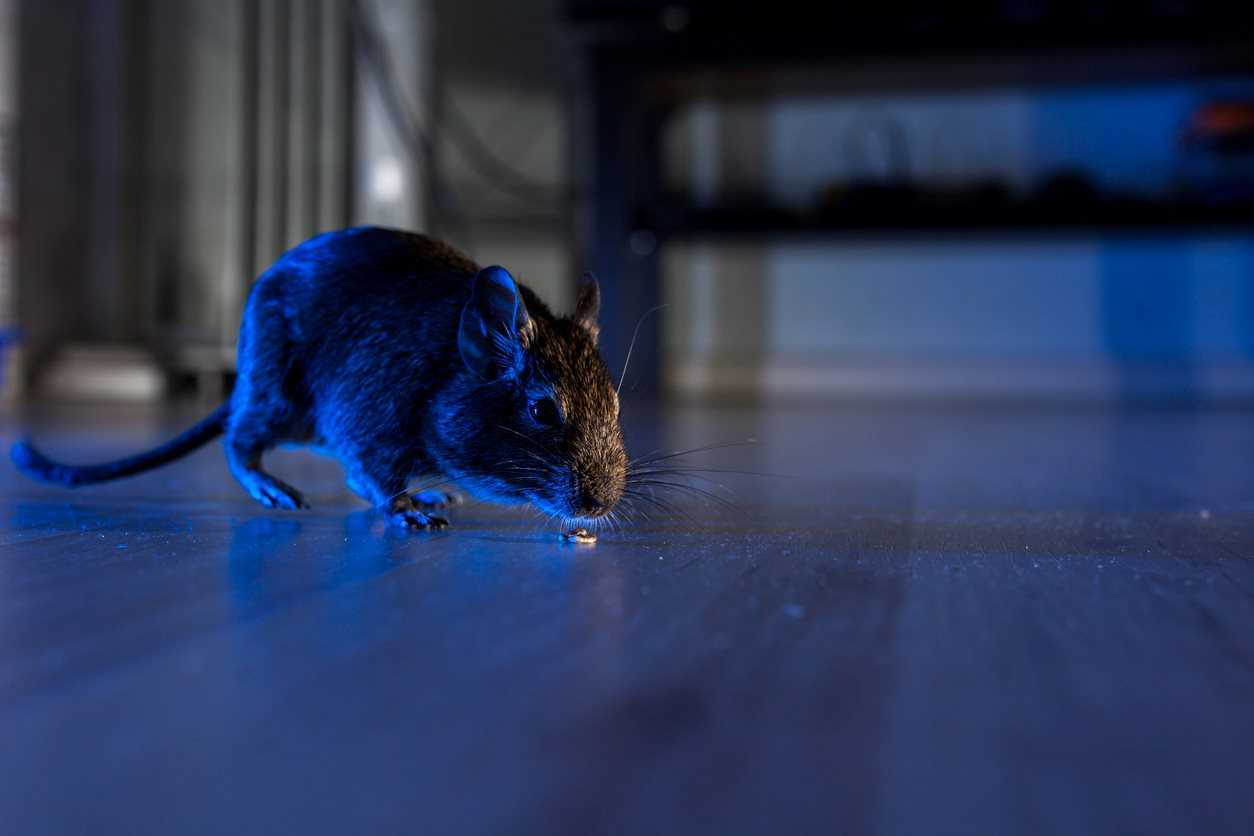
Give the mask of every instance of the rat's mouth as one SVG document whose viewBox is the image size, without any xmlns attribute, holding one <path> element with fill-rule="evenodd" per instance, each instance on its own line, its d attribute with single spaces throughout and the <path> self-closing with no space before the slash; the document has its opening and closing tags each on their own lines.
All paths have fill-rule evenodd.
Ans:
<svg viewBox="0 0 1254 836">
<path fill-rule="evenodd" d="M 557 497 L 535 494 L 529 497 L 532 504 L 542 511 L 560 519 L 569 524 L 582 525 L 593 527 L 604 521 L 613 512 L 613 504 L 581 503 L 577 500 L 572 502 L 570 497 L 563 495 Z"/>
</svg>

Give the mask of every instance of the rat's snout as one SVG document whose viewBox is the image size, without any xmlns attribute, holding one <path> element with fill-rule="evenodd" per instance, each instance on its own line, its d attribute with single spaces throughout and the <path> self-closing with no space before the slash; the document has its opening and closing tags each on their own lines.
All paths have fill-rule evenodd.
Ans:
<svg viewBox="0 0 1254 836">
<path fill-rule="evenodd" d="M 604 516 L 610 512 L 622 496 L 624 489 L 624 480 L 611 473 L 592 475 L 581 475 L 578 479 L 577 498 L 575 511 L 578 516 L 593 518 Z"/>
<path fill-rule="evenodd" d="M 620 431 L 615 423 L 606 421 L 596 423 L 586 429 L 576 428 L 567 439 L 568 477 L 558 503 L 564 507 L 562 512 L 565 516 L 590 519 L 608 516 L 625 494 L 628 462 Z"/>
</svg>

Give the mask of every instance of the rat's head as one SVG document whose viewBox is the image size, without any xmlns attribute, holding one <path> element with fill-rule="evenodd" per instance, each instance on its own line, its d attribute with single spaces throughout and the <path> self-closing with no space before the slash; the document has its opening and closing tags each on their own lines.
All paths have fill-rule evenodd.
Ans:
<svg viewBox="0 0 1254 836">
<path fill-rule="evenodd" d="M 533 503 L 542 510 L 569 520 L 589 520 L 608 515 L 623 494 L 628 464 L 618 417 L 619 403 L 616 389 L 596 346 L 599 290 L 594 278 L 586 275 L 580 286 L 574 315 L 554 319 L 532 293 L 520 287 L 503 267 L 489 267 L 479 272 L 461 315 L 457 337 L 465 385 L 455 387 L 436 409 L 437 455 L 465 488 L 486 499 Z"/>
</svg>

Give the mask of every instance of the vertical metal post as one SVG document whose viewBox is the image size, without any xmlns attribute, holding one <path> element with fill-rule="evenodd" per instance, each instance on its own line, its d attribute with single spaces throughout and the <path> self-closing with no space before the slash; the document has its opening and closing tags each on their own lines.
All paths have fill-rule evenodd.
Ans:
<svg viewBox="0 0 1254 836">
<path fill-rule="evenodd" d="M 655 198 L 660 166 L 659 135 L 660 111 L 648 105 L 636 84 L 635 69 L 617 54 L 593 50 L 587 56 L 586 85 L 577 127 L 586 165 L 580 181 L 588 190 L 581 229 L 582 247 L 581 260 L 599 277 L 602 297 L 601 349 L 613 374 L 619 374 L 624 365 L 636 325 L 646 313 L 659 304 L 658 243 L 649 230 L 634 230 L 635 209 Z M 631 369 L 624 390 L 653 395 L 659 389 L 660 355 L 659 346 L 660 320 L 652 318 L 642 326 L 631 356 Z"/>
<path fill-rule="evenodd" d="M 241 77 L 239 127 L 239 172 L 240 196 L 237 202 L 238 266 L 238 280 L 246 293 L 253 279 L 258 259 L 257 245 L 259 141 L 260 39 L 261 17 L 260 4 L 247 0 L 241 3 L 240 25 Z M 238 324 L 223 321 L 225 344 L 233 342 Z"/>
</svg>

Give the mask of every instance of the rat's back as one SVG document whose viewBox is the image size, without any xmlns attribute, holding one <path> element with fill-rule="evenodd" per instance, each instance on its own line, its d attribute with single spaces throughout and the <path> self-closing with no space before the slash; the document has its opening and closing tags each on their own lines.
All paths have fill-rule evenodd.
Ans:
<svg viewBox="0 0 1254 836">
<path fill-rule="evenodd" d="M 303 345 L 318 356 L 305 359 L 329 372 L 346 359 L 345 353 L 364 348 L 383 356 L 398 350 L 442 352 L 455 334 L 457 318 L 469 294 L 471 283 L 478 269 L 473 261 L 448 245 L 424 235 L 379 227 L 357 227 L 320 234 L 287 251 L 256 281 L 247 304 L 256 317 L 245 316 L 244 328 L 249 328 L 249 319 L 262 320 L 273 326 L 279 322 L 293 347 Z"/>
<path fill-rule="evenodd" d="M 287 250 L 259 280 L 258 285 L 277 279 L 284 284 L 288 303 L 295 308 L 326 306 L 342 309 L 346 305 L 355 306 L 363 301 L 383 300 L 395 303 L 404 297 L 452 293 L 465 296 L 478 267 L 473 261 L 449 245 L 424 235 L 379 227 L 355 227 L 321 234 Z"/>
<path fill-rule="evenodd" d="M 363 372 L 382 369 L 401 360 L 413 374 L 448 365 L 456 349 L 456 326 L 478 266 L 447 244 L 420 234 L 378 227 L 357 227 L 319 235 L 286 252 L 258 282 L 248 306 L 265 305 L 281 317 L 294 360 L 298 362 L 313 389 L 350 373 L 357 385 L 391 385 L 390 374 L 368 380 Z"/>
</svg>

